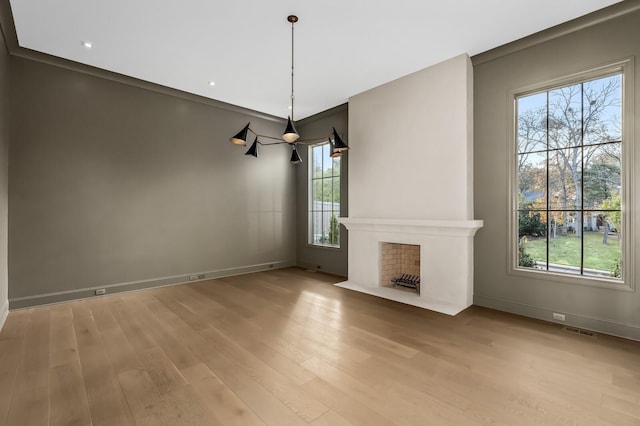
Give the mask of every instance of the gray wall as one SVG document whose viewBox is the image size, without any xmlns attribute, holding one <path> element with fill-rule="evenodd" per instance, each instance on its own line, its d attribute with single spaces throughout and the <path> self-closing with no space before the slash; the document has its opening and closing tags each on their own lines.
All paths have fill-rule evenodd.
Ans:
<svg viewBox="0 0 640 426">
<path fill-rule="evenodd" d="M 297 262 L 299 266 L 345 276 L 348 272 L 347 264 L 348 252 L 348 232 L 344 226 L 340 225 L 341 245 L 339 249 L 334 248 L 313 246 L 308 243 L 308 180 L 309 172 L 308 151 L 307 147 L 300 147 L 299 153 L 304 163 L 297 165 L 297 189 L 296 193 L 297 229 L 296 245 L 297 249 Z M 348 108 L 345 104 L 301 121 L 296 125 L 303 138 L 313 138 L 327 136 L 334 128 L 348 145 Z M 342 164 L 340 188 L 341 194 L 341 217 L 348 217 L 348 163 L 350 152 L 342 156 Z"/>
<path fill-rule="evenodd" d="M 0 30 L 0 331 L 8 312 L 8 284 L 7 261 L 7 247 L 8 243 L 7 236 L 8 194 L 8 186 L 7 182 L 8 164 L 7 154 L 8 140 L 8 98 L 9 76 L 9 58 L 2 32 Z"/>
<path fill-rule="evenodd" d="M 295 264 L 295 167 L 289 164 L 289 150 L 284 145 L 261 150 L 259 159 L 243 155 L 246 148 L 234 146 L 227 140 L 250 120 L 257 133 L 279 134 L 284 126 L 282 121 L 217 107 L 215 102 L 174 96 L 15 56 L 11 57 L 9 180 L 9 297 L 12 308 L 94 294 L 86 288 L 112 286 L 107 292 L 184 281 L 192 274 L 205 273 L 210 277 Z M 0 204 L 6 192 L 0 188 Z"/>
<path fill-rule="evenodd" d="M 481 305 L 548 320 L 552 319 L 552 312 L 566 313 L 567 323 L 640 340 L 640 292 L 637 285 L 634 292 L 607 289 L 540 279 L 517 277 L 507 273 L 508 252 L 510 248 L 508 239 L 509 189 L 508 150 L 509 115 L 513 113 L 509 92 L 633 56 L 640 57 L 640 12 L 636 11 L 571 32 L 589 21 L 585 19 L 552 30 L 537 40 L 549 39 L 541 43 L 520 42 L 474 58 L 474 117 L 475 217 L 484 220 L 485 227 L 477 233 L 475 240 L 475 264 L 474 303 Z M 626 100 L 635 103 L 635 112 L 640 111 L 640 65 L 636 61 L 634 78 L 625 84 L 635 84 L 635 98 Z M 636 256 L 633 262 L 636 277 L 640 277 L 638 236 L 627 244 L 634 245 Z M 633 229 L 638 230 L 640 223 L 638 212 L 632 204 L 628 211 Z M 632 191 L 635 205 L 640 201 L 640 186 L 636 177 Z M 640 119 L 636 118 L 633 132 L 636 145 L 640 139 Z M 640 151 L 636 146 L 633 172 L 637 173 Z M 591 17 L 599 19 L 607 16 L 604 12 Z M 609 10 L 619 11 L 625 4 Z M 629 2 L 637 9 L 639 2 Z M 558 37 L 546 37 L 558 33 Z"/>
</svg>

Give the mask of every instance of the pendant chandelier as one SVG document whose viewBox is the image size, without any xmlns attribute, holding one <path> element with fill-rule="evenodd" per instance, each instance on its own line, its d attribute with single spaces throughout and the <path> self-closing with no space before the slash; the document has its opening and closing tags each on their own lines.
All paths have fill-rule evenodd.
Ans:
<svg viewBox="0 0 640 426">
<path fill-rule="evenodd" d="M 294 113 L 294 24 L 298 21 L 298 17 L 294 15 L 289 15 L 286 20 L 291 23 L 291 90 L 290 101 L 291 115 L 288 117 L 287 124 L 282 136 L 276 137 L 259 134 L 252 130 L 249 123 L 239 132 L 230 138 L 230 142 L 236 145 L 246 146 L 247 137 L 250 132 L 255 138 L 252 144 L 245 154 L 258 158 L 258 145 L 266 146 L 282 144 L 286 143 L 292 146 L 292 153 L 290 162 L 295 164 L 302 162 L 297 150 L 297 144 L 311 144 L 329 141 L 331 148 L 331 157 L 341 157 L 349 148 L 340 137 L 333 127 L 332 133 L 324 137 L 312 139 L 301 139 L 295 127 Z M 270 140 L 266 143 L 264 139 Z M 262 141 L 257 138 L 263 139 Z"/>
</svg>

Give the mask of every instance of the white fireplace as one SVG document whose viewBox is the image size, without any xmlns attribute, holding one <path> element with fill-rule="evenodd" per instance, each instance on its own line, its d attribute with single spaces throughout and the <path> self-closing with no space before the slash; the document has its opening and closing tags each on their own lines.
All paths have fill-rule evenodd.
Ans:
<svg viewBox="0 0 640 426">
<path fill-rule="evenodd" d="M 452 315 L 456 314 L 473 303 L 473 236 L 484 224 L 473 217 L 473 70 L 469 55 L 461 55 L 443 62 L 351 97 L 349 105 L 349 216 L 338 220 L 348 229 L 348 281 L 338 284 L 343 287 Z M 386 242 L 419 246 L 420 292 L 405 291 L 389 286 L 388 278 L 381 273 L 381 244 Z"/>
<path fill-rule="evenodd" d="M 473 235 L 482 225 L 482 221 L 475 220 L 467 221 L 411 220 L 387 219 L 366 219 L 342 218 L 338 220 L 349 230 L 349 274 L 348 281 L 336 284 L 341 287 L 452 315 L 459 313 L 473 303 Z M 384 271 L 380 263 L 382 258 L 380 250 L 381 244 L 387 242 L 420 246 L 420 292 L 408 292 L 391 286 L 383 279 Z"/>
</svg>

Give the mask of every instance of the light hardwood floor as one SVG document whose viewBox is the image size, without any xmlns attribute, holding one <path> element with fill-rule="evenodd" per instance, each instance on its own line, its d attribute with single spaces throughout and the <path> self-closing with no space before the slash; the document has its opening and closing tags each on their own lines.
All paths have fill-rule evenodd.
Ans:
<svg viewBox="0 0 640 426">
<path fill-rule="evenodd" d="M 383 425 L 387 424 L 442 425 L 502 424 L 507 425 L 640 425 L 640 343 L 601 335 L 591 338 L 568 333 L 556 325 L 476 307 L 451 317 L 331 286 L 340 278 L 293 268 L 123 294 L 11 312 L 0 336 L 0 425 L 214 425 L 255 424 L 284 425 Z"/>
</svg>

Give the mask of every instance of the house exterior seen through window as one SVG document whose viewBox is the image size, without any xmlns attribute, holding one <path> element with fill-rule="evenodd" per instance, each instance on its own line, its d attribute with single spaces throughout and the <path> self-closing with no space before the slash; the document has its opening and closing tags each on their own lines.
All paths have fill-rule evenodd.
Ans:
<svg viewBox="0 0 640 426">
<path fill-rule="evenodd" d="M 624 219 L 621 207 L 625 204 L 623 186 L 623 74 L 621 70 L 560 86 L 516 96 L 515 151 L 514 238 L 515 268 L 617 281 L 623 280 L 624 240 Z"/>
<path fill-rule="evenodd" d="M 334 158 L 330 156 L 330 142 L 309 146 L 309 244 L 340 248 L 340 226 L 337 220 L 340 215 L 340 185 L 341 163 L 340 157 Z"/>
</svg>

